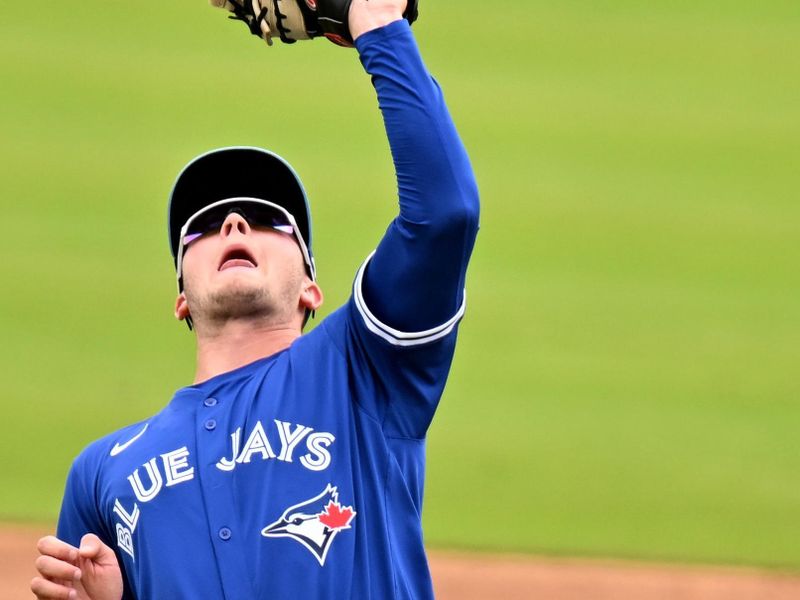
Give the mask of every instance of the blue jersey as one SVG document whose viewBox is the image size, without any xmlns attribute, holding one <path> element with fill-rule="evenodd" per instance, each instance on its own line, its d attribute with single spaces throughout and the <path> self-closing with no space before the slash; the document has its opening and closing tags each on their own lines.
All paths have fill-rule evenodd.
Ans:
<svg viewBox="0 0 800 600">
<path fill-rule="evenodd" d="M 57 535 L 76 546 L 83 534 L 93 532 L 116 551 L 123 572 L 126 598 L 159 599 L 431 598 L 433 593 L 422 540 L 421 517 L 425 461 L 425 436 L 442 393 L 454 351 L 457 325 L 464 312 L 463 282 L 477 227 L 477 193 L 466 156 L 444 107 L 440 91 L 423 66 L 406 21 L 400 21 L 361 36 L 356 43 L 366 69 L 373 77 L 398 173 L 400 212 L 376 251 L 358 270 L 350 300 L 284 351 L 178 391 L 160 414 L 92 443 L 75 461 L 69 475 Z"/>
</svg>

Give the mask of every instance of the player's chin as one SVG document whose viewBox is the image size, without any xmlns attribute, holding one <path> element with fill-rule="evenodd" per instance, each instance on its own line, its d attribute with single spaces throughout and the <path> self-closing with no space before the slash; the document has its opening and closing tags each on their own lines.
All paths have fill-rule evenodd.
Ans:
<svg viewBox="0 0 800 600">
<path fill-rule="evenodd" d="M 220 319 L 252 318 L 272 314 L 275 310 L 271 296 L 262 286 L 247 285 L 247 282 L 238 281 L 234 284 L 229 285 L 209 294 L 207 306 L 214 317 Z"/>
<path fill-rule="evenodd" d="M 263 276 L 259 276 L 254 273 L 244 272 L 235 272 L 231 270 L 233 272 L 226 272 L 218 278 L 213 287 L 213 295 L 221 297 L 259 296 L 265 293 L 265 284 Z"/>
</svg>

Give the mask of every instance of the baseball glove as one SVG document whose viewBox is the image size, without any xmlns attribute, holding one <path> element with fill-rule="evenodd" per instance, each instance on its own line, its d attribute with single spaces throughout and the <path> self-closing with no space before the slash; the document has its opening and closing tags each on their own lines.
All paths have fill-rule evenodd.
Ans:
<svg viewBox="0 0 800 600">
<path fill-rule="evenodd" d="M 242 21 L 247 25 L 251 33 L 261 38 L 271 46 L 273 36 L 278 35 L 283 43 L 289 43 L 324 36 L 337 45 L 350 47 L 354 44 L 348 25 L 348 17 L 351 0 L 209 0 L 211 5 L 227 10 L 233 13 L 229 18 Z M 408 0 L 408 7 L 403 15 L 411 24 L 418 18 L 418 0 Z"/>
</svg>

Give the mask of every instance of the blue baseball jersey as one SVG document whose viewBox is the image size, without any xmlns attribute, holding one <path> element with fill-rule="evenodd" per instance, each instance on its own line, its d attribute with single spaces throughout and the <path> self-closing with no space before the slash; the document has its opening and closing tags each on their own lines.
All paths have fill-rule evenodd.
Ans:
<svg viewBox="0 0 800 600">
<path fill-rule="evenodd" d="M 76 459 L 69 474 L 57 535 L 75 545 L 86 532 L 93 532 L 116 551 L 124 576 L 125 598 L 151 599 L 430 598 L 433 592 L 423 545 L 421 518 L 425 464 L 425 436 L 441 396 L 453 356 L 457 326 L 464 312 L 463 287 L 467 261 L 477 232 L 477 192 L 466 155 L 447 114 L 439 88 L 424 67 L 406 21 L 400 21 L 359 37 L 356 48 L 376 88 L 398 176 L 400 212 L 377 248 L 357 272 L 350 300 L 282 352 L 177 391 L 167 406 L 155 416 L 94 442 Z"/>
</svg>

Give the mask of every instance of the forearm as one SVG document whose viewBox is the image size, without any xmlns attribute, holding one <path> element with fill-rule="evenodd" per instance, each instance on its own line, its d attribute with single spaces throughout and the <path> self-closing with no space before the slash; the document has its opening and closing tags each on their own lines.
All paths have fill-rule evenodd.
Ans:
<svg viewBox="0 0 800 600">
<path fill-rule="evenodd" d="M 369 31 L 376 29 L 403 18 L 403 13 L 406 4 L 401 0 L 351 0 L 349 15 L 349 29 L 354 40 Z"/>
<path fill-rule="evenodd" d="M 363 292 L 367 304 L 382 322 L 404 331 L 413 331 L 436 326 L 451 317 L 459 308 L 467 263 L 477 231 L 478 207 L 477 189 L 468 158 L 447 110 L 440 88 L 426 70 L 406 21 L 400 21 L 364 34 L 356 43 L 364 67 L 371 76 L 377 92 L 397 175 L 400 213 L 390 226 L 365 274 Z"/>
</svg>

